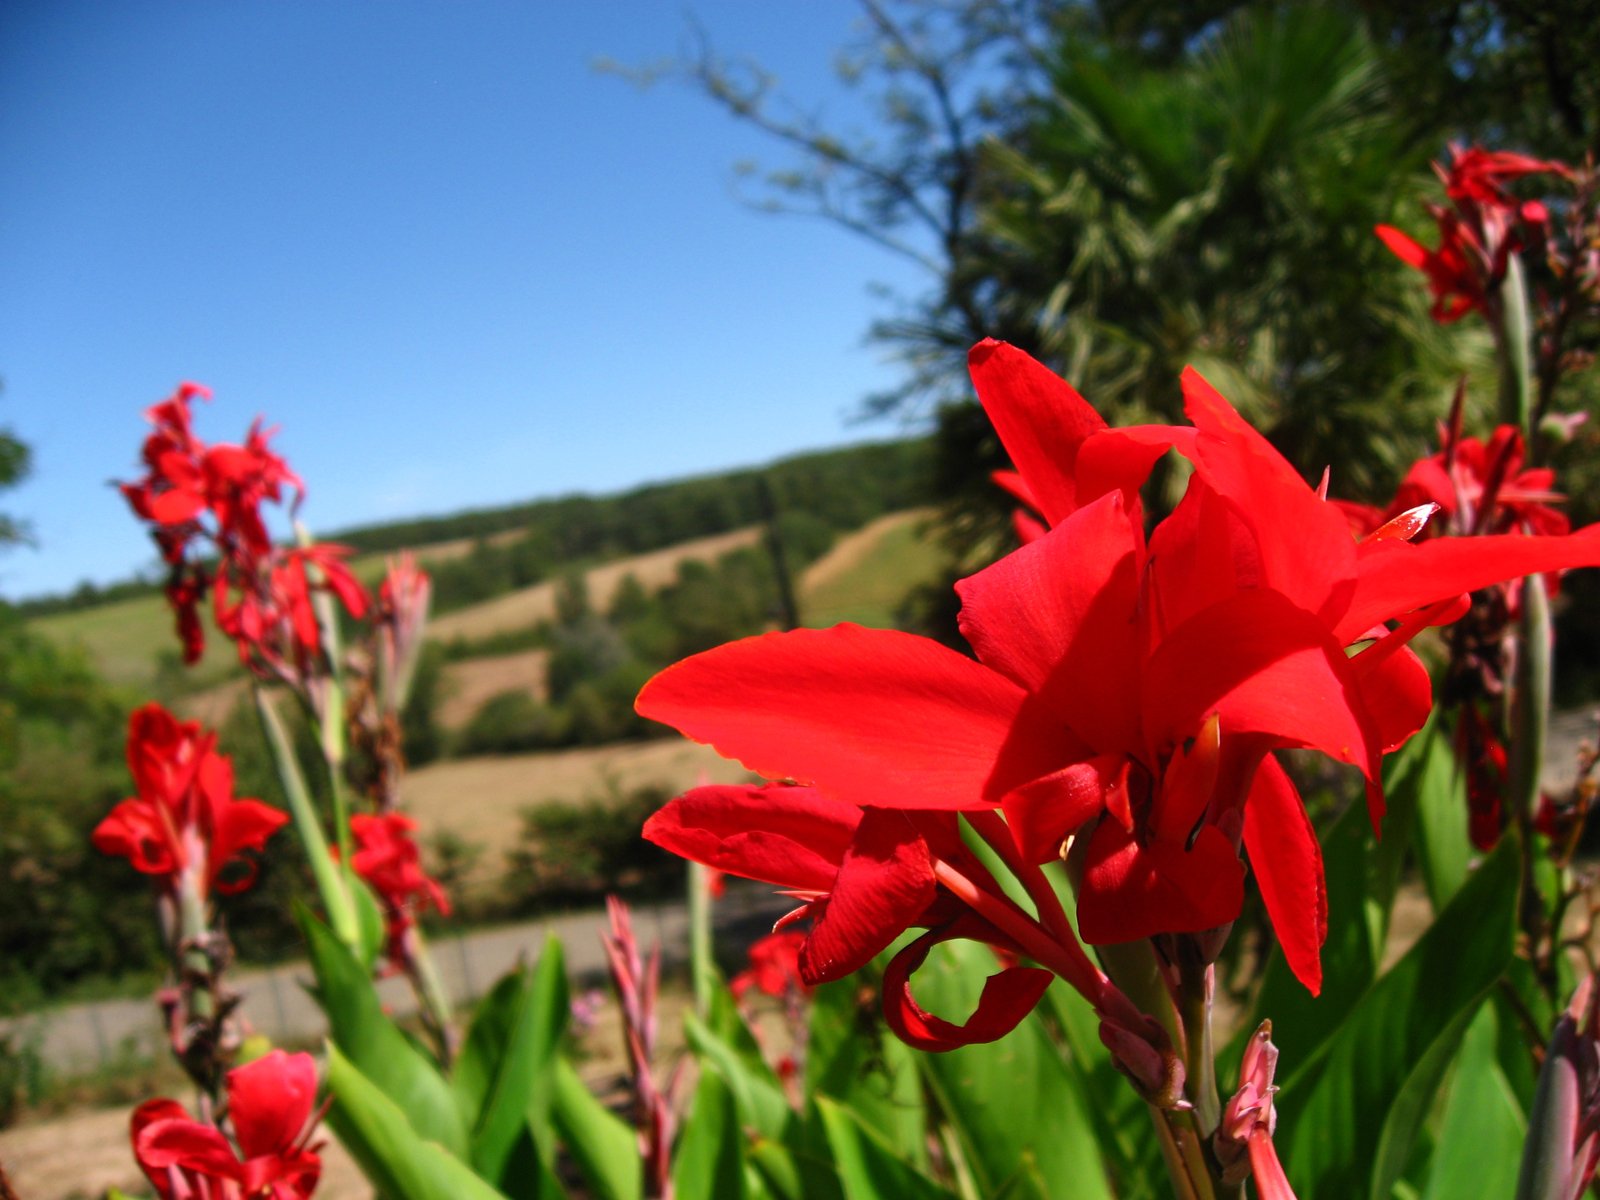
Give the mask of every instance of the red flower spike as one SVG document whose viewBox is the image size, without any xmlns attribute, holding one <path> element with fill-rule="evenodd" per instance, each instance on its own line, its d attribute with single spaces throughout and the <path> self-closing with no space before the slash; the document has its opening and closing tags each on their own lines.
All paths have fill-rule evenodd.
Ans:
<svg viewBox="0 0 1600 1200">
<path fill-rule="evenodd" d="M 882 986 L 885 1019 L 898 1038 L 917 1049 L 941 1053 L 967 1045 L 996 1041 L 1012 1031 L 1033 1009 L 1053 979 L 1051 972 L 1037 968 L 1011 966 L 988 978 L 973 1014 L 959 1025 L 926 1011 L 918 1004 L 910 990 L 910 976 L 922 965 L 935 945 L 967 934 L 947 927 L 926 933 L 898 952 L 885 970 Z"/>
</svg>

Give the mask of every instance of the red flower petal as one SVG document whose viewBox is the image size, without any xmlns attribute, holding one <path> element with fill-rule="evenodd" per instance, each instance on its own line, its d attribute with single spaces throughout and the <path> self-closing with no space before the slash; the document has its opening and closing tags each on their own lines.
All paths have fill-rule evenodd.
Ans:
<svg viewBox="0 0 1600 1200">
<path fill-rule="evenodd" d="M 1357 689 L 1383 752 L 1387 753 L 1398 748 L 1423 726 L 1432 708 L 1432 682 L 1426 667 L 1409 647 L 1402 647 L 1370 671 L 1362 671 L 1359 654 L 1352 662 L 1358 680 Z"/>
<path fill-rule="evenodd" d="M 1418 544 L 1395 540 L 1365 543 L 1355 569 L 1358 583 L 1348 608 L 1336 625 L 1336 636 L 1347 642 L 1359 637 L 1374 625 L 1439 600 L 1523 576 L 1582 566 L 1600 566 L 1600 525 L 1592 525 L 1568 536 L 1529 536 L 1514 534 L 1460 538 L 1437 538 Z"/>
<path fill-rule="evenodd" d="M 982 661 L 1038 696 L 1092 751 L 1126 752 L 1139 746 L 1138 665 L 1143 655 L 1140 627 L 1134 618 L 1138 598 L 1141 532 L 1130 520 L 1120 493 L 1109 494 L 1070 515 L 1044 536 L 956 585 L 962 604 L 958 625 Z M 1073 750 L 1063 746 L 1062 758 Z"/>
<path fill-rule="evenodd" d="M 748 638 L 699 654 L 661 672 L 645 686 L 635 705 L 642 715 L 674 726 L 694 740 L 709 743 L 764 777 L 812 783 L 829 796 L 862 806 L 958 810 L 992 806 L 1007 790 L 1060 765 L 1060 733 L 1043 712 L 1025 712 L 1026 693 L 995 672 L 926 638 L 846 624 L 826 630 L 799 630 Z"/>
<path fill-rule="evenodd" d="M 1055 859 L 1063 838 L 1105 810 L 1107 792 L 1123 784 L 1128 760 L 1120 755 L 1104 755 L 1070 765 L 1012 791 L 1004 797 L 1002 804 L 1013 838 L 1022 854 L 1032 863 L 1042 864 Z"/>
<path fill-rule="evenodd" d="M 807 892 L 829 892 L 863 815 L 858 807 L 824 797 L 812 788 L 769 786 L 705 786 L 674 799 L 646 821 L 642 836 L 672 853 L 741 877 Z"/>
<path fill-rule="evenodd" d="M 1156 634 L 1163 634 L 1199 612 L 1246 589 L 1263 586 L 1263 571 L 1260 552 L 1254 533 L 1234 505 L 1220 496 L 1200 476 L 1193 476 L 1178 507 L 1152 532 L 1148 555 L 1148 580 Z"/>
<path fill-rule="evenodd" d="M 862 967 L 916 921 L 933 901 L 937 890 L 928 847 L 903 812 L 868 808 L 843 859 L 822 912 L 799 954 L 801 980 L 810 985 L 836 980 Z"/>
<path fill-rule="evenodd" d="M 1009 1033 L 1031 1012 L 1054 977 L 1048 970 L 1013 966 L 987 978 L 977 1006 L 968 1020 L 958 1025 L 928 1012 L 917 1003 L 910 990 L 910 976 L 924 963 L 933 946 L 957 935 L 944 928 L 924 934 L 900 951 L 891 961 L 884 975 L 882 990 L 885 1020 L 898 1037 L 914 1048 L 934 1052 L 950 1051 L 965 1045 L 993 1042 Z"/>
<path fill-rule="evenodd" d="M 1257 534 L 1264 582 L 1287 596 L 1308 611 L 1331 619 L 1344 609 L 1355 562 L 1355 545 L 1345 517 L 1337 507 L 1322 501 L 1274 447 L 1251 426 L 1191 367 L 1182 376 L 1186 410 L 1200 433 L 1196 441 L 1197 472 L 1220 494 L 1232 502 Z"/>
<path fill-rule="evenodd" d="M 1292 781 L 1274 757 L 1268 754 L 1259 765 L 1244 813 L 1244 844 L 1269 917 L 1292 972 L 1315 995 L 1320 993 L 1322 978 L 1319 952 L 1327 934 L 1327 897 L 1322 859 L 1316 834 Z"/>
<path fill-rule="evenodd" d="M 1194 734 L 1212 713 L 1220 715 L 1222 739 L 1248 734 L 1263 734 L 1279 745 L 1313 748 L 1361 768 L 1370 780 L 1376 777 L 1379 748 L 1343 650 L 1320 621 L 1273 590 L 1257 589 L 1216 604 L 1189 620 L 1165 639 L 1150 660 L 1145 677 L 1146 731 L 1154 747 L 1177 743 Z"/>
<path fill-rule="evenodd" d="M 1084 941 L 1097 944 L 1131 941 L 1165 932 L 1201 932 L 1236 920 L 1242 907 L 1244 870 L 1231 842 L 1213 825 L 1201 825 L 1190 848 L 1182 842 L 1155 841 L 1143 847 L 1116 821 L 1102 821 L 1092 836 L 1086 858 L 1085 882 L 1078 901 L 1079 930 Z"/>
<path fill-rule="evenodd" d="M 1015 346 L 985 338 L 968 353 L 969 368 L 976 391 L 1005 448 L 1036 500 L 1038 509 L 1050 525 L 1057 524 L 1078 507 L 1074 471 L 1079 446 L 1093 433 L 1106 427 L 1103 418 L 1064 380 Z"/>
<path fill-rule="evenodd" d="M 310 1119 L 315 1103 L 318 1077 L 314 1060 L 308 1053 L 289 1054 L 278 1049 L 228 1073 L 226 1082 L 229 1099 L 229 1115 L 242 1152 L 248 1159 L 284 1154 L 295 1145 Z"/>
</svg>

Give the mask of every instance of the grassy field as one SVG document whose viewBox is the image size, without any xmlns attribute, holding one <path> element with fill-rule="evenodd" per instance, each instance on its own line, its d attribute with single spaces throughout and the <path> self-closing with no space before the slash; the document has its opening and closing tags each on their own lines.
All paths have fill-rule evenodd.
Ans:
<svg viewBox="0 0 1600 1200">
<path fill-rule="evenodd" d="M 179 646 L 172 614 L 163 595 L 157 593 L 76 611 L 35 618 L 30 624 L 39 632 L 63 645 L 80 647 L 110 683 L 148 691 L 157 679 L 164 654 L 176 669 Z M 202 662 L 185 673 L 184 683 L 197 688 L 219 683 L 238 667 L 233 646 L 208 628 L 207 649 Z"/>
<path fill-rule="evenodd" d="M 914 587 L 938 579 L 943 558 L 928 526 L 930 510 L 915 510 L 883 516 L 842 540 L 801 576 L 801 618 L 807 626 L 824 627 L 846 620 L 873 627 L 893 627 L 897 609 Z"/>
</svg>

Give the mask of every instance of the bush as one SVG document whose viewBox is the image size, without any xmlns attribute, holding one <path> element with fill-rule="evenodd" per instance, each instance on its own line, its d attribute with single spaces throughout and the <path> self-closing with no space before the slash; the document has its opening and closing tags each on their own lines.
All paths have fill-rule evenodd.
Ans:
<svg viewBox="0 0 1600 1200">
<path fill-rule="evenodd" d="M 547 749 L 564 744 L 569 737 L 570 721 L 561 710 L 541 703 L 523 689 L 513 689 L 498 693 L 485 701 L 459 735 L 455 749 L 462 754 L 512 754 Z"/>
<path fill-rule="evenodd" d="M 518 846 L 507 852 L 508 875 L 506 901 L 511 911 L 524 914 L 557 904 L 595 900 L 607 892 L 661 893 L 681 886 L 683 862 L 640 837 L 643 822 L 675 793 L 660 783 L 625 790 L 613 779 L 602 792 L 577 803 L 555 802 L 523 810 L 523 831 Z"/>
</svg>

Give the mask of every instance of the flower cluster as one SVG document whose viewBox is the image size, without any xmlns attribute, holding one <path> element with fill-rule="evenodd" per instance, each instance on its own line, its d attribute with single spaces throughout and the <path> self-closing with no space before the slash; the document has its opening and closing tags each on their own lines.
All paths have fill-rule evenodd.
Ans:
<svg viewBox="0 0 1600 1200">
<path fill-rule="evenodd" d="M 424 872 L 419 849 L 412 836 L 417 827 L 416 820 L 395 811 L 378 815 L 355 815 L 349 821 L 356 848 L 351 856 L 351 868 L 376 892 L 383 907 L 386 927 L 386 952 L 392 967 L 403 968 L 407 954 L 407 938 L 421 910 L 430 907 L 447 916 L 452 908 L 441 886 Z"/>
<path fill-rule="evenodd" d="M 1395 255 L 1408 265 L 1425 272 L 1434 300 L 1432 314 L 1438 322 L 1453 322 L 1476 310 L 1486 310 L 1507 272 L 1510 255 L 1542 241 L 1550 216 L 1545 205 L 1536 200 L 1520 201 L 1506 190 L 1508 183 L 1526 176 L 1548 172 L 1569 177 L 1572 171 L 1562 163 L 1537 159 L 1509 152 L 1452 146 L 1449 167 L 1434 164 L 1452 206 L 1428 205 L 1441 234 L 1438 247 L 1431 251 L 1395 227 L 1380 224 L 1375 231 Z"/>
<path fill-rule="evenodd" d="M 304 486 L 282 458 L 272 452 L 259 419 L 250 429 L 243 445 L 203 443 L 194 433 L 191 405 L 196 398 L 210 399 L 209 389 L 185 382 L 172 396 L 147 410 L 146 418 L 154 427 L 143 445 L 144 476 L 120 487 L 134 513 L 149 524 L 169 573 L 166 594 L 173 608 L 186 662 L 197 662 L 204 650 L 204 631 L 199 609 L 209 591 L 217 626 L 236 643 L 242 661 L 254 671 L 282 677 L 303 676 L 322 653 L 322 639 L 312 597 L 317 590 L 330 591 L 354 617 L 365 613 L 367 594 L 344 565 L 345 547 L 328 544 L 286 548 L 274 545 L 262 513 L 264 503 L 281 504 L 292 490 L 291 516 L 304 494 Z"/>
<path fill-rule="evenodd" d="M 232 762 L 215 749 L 216 736 L 195 722 L 181 722 L 159 705 L 152 703 L 136 711 L 130 720 L 126 755 L 138 794 L 117 804 L 93 831 L 92 842 L 103 853 L 127 858 L 136 870 L 157 877 L 168 892 L 191 884 L 202 899 L 212 890 L 228 895 L 246 889 L 255 879 L 256 865 L 249 853 L 262 850 L 267 839 L 288 821 L 284 813 L 255 799 L 234 798 Z"/>
<path fill-rule="evenodd" d="M 234 1134 L 233 1142 L 215 1125 L 194 1120 L 176 1100 L 154 1099 L 139 1106 L 132 1115 L 131 1136 L 136 1160 L 162 1200 L 302 1200 L 312 1194 L 322 1171 L 316 1147 L 309 1144 L 315 1125 L 316 1066 L 310 1054 L 276 1051 L 228 1073 L 226 1119 Z"/>
<path fill-rule="evenodd" d="M 1246 858 L 1291 969 L 1315 993 L 1327 915 L 1321 852 L 1303 805 L 1276 751 L 1314 749 L 1362 773 L 1374 824 L 1384 811 L 1379 761 L 1422 726 L 1431 708 L 1431 680 L 1408 644 L 1422 629 L 1460 617 L 1470 591 L 1511 577 L 1600 561 L 1600 531 L 1533 538 L 1514 533 L 1412 542 L 1427 514 L 1403 514 L 1357 542 L 1342 511 L 1314 489 L 1193 370 L 1182 379 L 1189 425 L 1111 429 L 1067 383 L 1014 347 L 986 340 L 970 356 L 977 391 L 1017 469 L 1014 488 L 1038 515 L 1038 537 L 959 585 L 962 630 L 977 661 L 921 637 L 850 626 L 761 635 L 699 654 L 657 675 L 639 695 L 638 710 L 789 786 L 696 788 L 647 822 L 645 836 L 682 855 L 790 890 L 814 921 L 799 956 L 800 977 L 812 984 L 853 972 L 913 926 L 929 930 L 897 953 L 884 977 L 885 1018 L 911 1044 L 936 1049 L 1001 1036 L 1035 1005 L 1051 973 L 1017 965 L 992 977 L 971 1020 L 958 1027 L 917 1007 L 908 980 L 937 941 L 966 936 L 1023 954 L 1068 980 L 1101 1009 L 1103 1035 L 1139 1027 L 1065 925 L 1047 914 L 1054 895 L 1038 870 L 1059 856 L 1077 876 L 1077 931 L 1091 944 L 1187 934 L 1201 956 L 1213 955 L 1243 905 Z M 1172 449 L 1195 468 L 1182 503 L 1147 536 L 1138 493 L 1156 459 Z M 1040 908 L 1037 921 L 1015 904 L 961 838 L 961 817 L 997 851 Z"/>
</svg>

